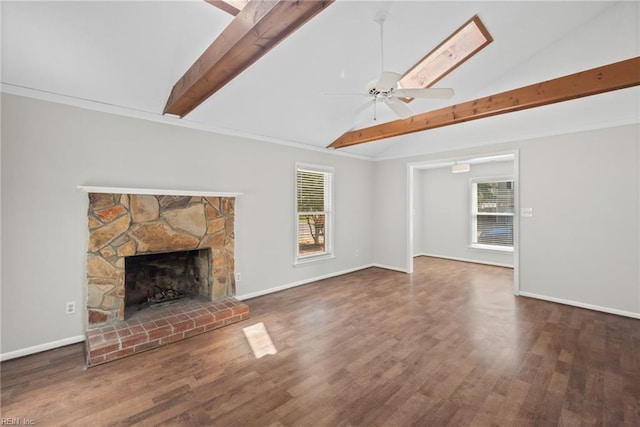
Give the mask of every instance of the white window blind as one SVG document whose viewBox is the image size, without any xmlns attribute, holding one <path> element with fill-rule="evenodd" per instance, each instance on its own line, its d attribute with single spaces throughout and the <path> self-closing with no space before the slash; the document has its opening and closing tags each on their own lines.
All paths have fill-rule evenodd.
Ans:
<svg viewBox="0 0 640 427">
<path fill-rule="evenodd" d="M 331 228 L 332 174 L 332 169 L 317 166 L 299 165 L 296 168 L 296 209 L 297 213 L 296 228 L 296 256 L 297 260 L 331 254 Z"/>
<path fill-rule="evenodd" d="M 514 192 L 512 180 L 488 181 L 484 180 L 472 181 L 472 246 L 492 248 L 513 249 Z"/>
</svg>

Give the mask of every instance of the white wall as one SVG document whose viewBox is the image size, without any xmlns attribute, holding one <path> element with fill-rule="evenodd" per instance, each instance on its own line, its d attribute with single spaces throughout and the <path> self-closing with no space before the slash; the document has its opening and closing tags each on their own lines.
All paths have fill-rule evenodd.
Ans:
<svg viewBox="0 0 640 427">
<path fill-rule="evenodd" d="M 1 354 L 14 353 L 27 349 L 44 349 L 49 343 L 64 343 L 81 338 L 84 332 L 85 258 L 87 243 L 87 195 L 76 188 L 80 184 L 106 186 L 243 192 L 236 204 L 236 271 L 242 273 L 242 281 L 237 284 L 237 295 L 242 296 L 259 294 L 270 290 L 369 265 L 372 261 L 371 217 L 373 166 L 367 161 L 173 126 L 26 98 L 3 94 L 2 99 L 2 320 Z M 335 167 L 335 259 L 294 267 L 294 169 L 296 161 Z M 64 315 L 66 301 L 76 301 L 79 310 L 75 315 Z"/>
<path fill-rule="evenodd" d="M 471 203 L 471 180 L 479 178 L 514 178 L 513 160 L 508 162 L 497 162 L 472 165 L 468 173 L 452 174 L 450 167 L 421 170 L 416 171 L 413 184 L 414 200 L 420 200 L 419 204 L 421 208 L 414 216 L 414 253 L 438 256 L 463 260 L 507 266 L 513 266 L 513 253 L 470 248 L 471 225 L 470 221 Z M 419 247 L 415 242 L 421 242 Z"/>
<path fill-rule="evenodd" d="M 519 149 L 519 174 L 520 206 L 534 208 L 534 217 L 520 219 L 520 289 L 522 294 L 633 316 L 640 317 L 640 274 L 638 266 L 640 257 L 639 219 L 640 215 L 640 176 L 639 169 L 640 125 L 630 125 L 613 128 L 541 138 L 443 153 L 377 162 L 375 166 L 374 227 L 377 233 L 373 253 L 375 263 L 401 269 L 407 268 L 407 233 L 403 233 L 407 220 L 407 163 L 473 156 Z"/>
</svg>

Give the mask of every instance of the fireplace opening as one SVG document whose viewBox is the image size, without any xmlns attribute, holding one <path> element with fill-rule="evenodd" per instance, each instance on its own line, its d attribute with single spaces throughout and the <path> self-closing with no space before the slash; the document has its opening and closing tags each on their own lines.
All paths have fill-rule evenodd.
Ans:
<svg viewBox="0 0 640 427">
<path fill-rule="evenodd" d="M 137 312 L 144 309 L 172 303 L 184 298 L 198 298 L 210 300 L 211 296 L 212 273 L 210 269 L 211 261 L 211 249 L 196 250 L 140 255 L 125 257 L 125 320 Z"/>
</svg>

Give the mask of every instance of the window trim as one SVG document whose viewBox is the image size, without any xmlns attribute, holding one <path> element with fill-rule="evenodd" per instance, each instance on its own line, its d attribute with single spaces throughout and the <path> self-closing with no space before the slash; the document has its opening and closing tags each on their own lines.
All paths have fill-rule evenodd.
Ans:
<svg viewBox="0 0 640 427">
<path fill-rule="evenodd" d="M 472 178 L 469 185 L 470 191 L 470 217 L 469 226 L 470 224 L 469 235 L 470 241 L 469 248 L 480 250 L 503 252 L 514 252 L 515 245 L 516 213 L 516 204 L 515 179 L 511 176 L 501 176 L 497 177 Z M 506 182 L 509 181 L 512 183 L 512 187 L 514 207 L 514 212 L 510 213 L 493 213 L 487 214 L 493 216 L 508 216 L 513 218 L 512 227 L 513 242 L 511 246 L 494 245 L 474 242 L 475 235 L 477 232 L 477 193 L 474 188 L 478 183 L 501 182 Z"/>
<path fill-rule="evenodd" d="M 294 256 L 294 265 L 307 264 L 313 262 L 335 258 L 333 249 L 334 199 L 334 187 L 335 171 L 333 167 L 308 163 L 296 162 L 293 175 L 294 179 L 294 207 L 294 224 L 295 228 L 294 235 L 295 239 Z M 325 188 L 325 210 L 321 212 L 325 213 L 325 232 L 324 236 L 325 240 L 325 248 L 324 252 L 307 255 L 300 255 L 299 250 L 299 222 L 297 174 L 299 170 L 303 170 L 328 174 L 328 188 Z"/>
</svg>

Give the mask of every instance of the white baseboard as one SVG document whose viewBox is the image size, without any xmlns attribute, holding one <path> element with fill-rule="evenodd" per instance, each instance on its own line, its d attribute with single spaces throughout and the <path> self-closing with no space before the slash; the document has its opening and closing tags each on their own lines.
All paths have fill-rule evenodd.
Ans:
<svg viewBox="0 0 640 427">
<path fill-rule="evenodd" d="M 446 259 L 457 261 L 473 263 L 487 265 L 502 267 L 509 268 L 514 268 L 514 266 L 509 264 L 500 263 L 484 261 L 479 261 L 479 260 L 454 257 L 440 255 L 425 253 L 414 254 L 414 257 L 422 256 Z"/>
<path fill-rule="evenodd" d="M 353 268 L 306 279 L 299 281 L 255 292 L 242 295 L 236 295 L 237 300 L 244 300 L 284 290 L 322 280 L 374 267 L 405 273 L 406 269 L 374 263 L 360 266 Z M 33 354 L 84 341 L 86 336 L 80 335 L 22 349 L 0 354 L 0 361 L 8 360 Z M 579 305 L 580 303 L 565 302 L 561 300 L 521 292 L 520 295 L 525 296 L 573 305 L 626 316 L 640 318 L 640 314 L 629 313 L 618 311 L 613 311 L 602 308 L 596 308 L 586 305 Z M 435 255 L 421 254 L 415 256 L 430 256 L 437 257 Z"/>
<path fill-rule="evenodd" d="M 295 287 L 330 278 L 350 273 L 375 266 L 372 264 L 367 265 L 359 266 L 354 268 L 331 273 L 324 275 L 310 278 L 299 281 L 286 284 L 251 293 L 240 295 L 236 295 L 235 298 L 239 300 L 244 300 L 261 296 Z"/>
<path fill-rule="evenodd" d="M 242 295 L 236 295 L 235 298 L 239 300 L 244 300 L 265 295 L 303 285 L 333 277 L 339 276 L 368 268 L 375 267 L 406 273 L 406 269 L 401 269 L 394 267 L 378 264 L 368 264 L 349 269 L 310 278 L 295 282 L 259 291 Z"/>
<path fill-rule="evenodd" d="M 264 295 L 299 286 L 321 280 L 346 274 L 372 267 L 377 267 L 401 271 L 395 268 L 374 264 L 368 264 L 353 268 L 307 279 L 283 285 L 252 293 L 235 296 L 239 300 L 244 300 Z M 18 350 L 0 354 L 0 361 L 4 361 L 45 351 L 68 345 L 85 341 L 85 335 L 71 337 L 60 340 L 34 346 Z"/>
<path fill-rule="evenodd" d="M 0 354 L 0 361 L 3 361 L 25 356 L 45 351 L 72 344 L 73 344 L 85 341 L 85 336 L 83 335 L 76 336 L 67 338 L 26 348 L 5 353 Z"/>
<path fill-rule="evenodd" d="M 407 273 L 407 270 L 405 269 L 395 267 L 381 264 L 373 264 L 370 266 L 375 267 L 390 270 L 405 273 Z"/>
<path fill-rule="evenodd" d="M 621 310 L 605 307 L 558 298 L 537 294 L 528 292 L 520 291 L 518 296 L 521 296 L 548 301 L 587 309 L 633 318 L 640 319 L 640 313 L 637 313 Z"/>
</svg>

